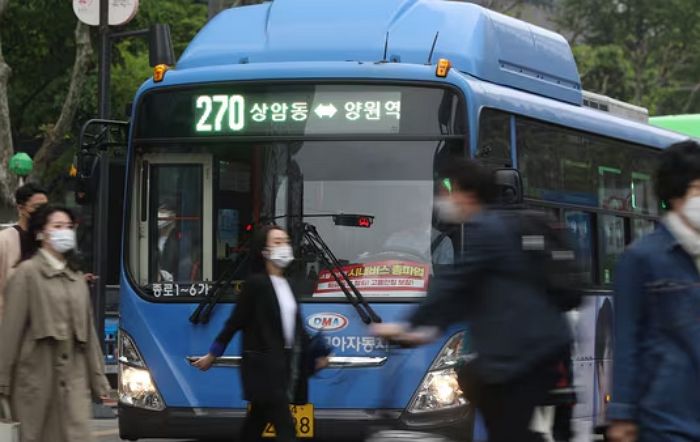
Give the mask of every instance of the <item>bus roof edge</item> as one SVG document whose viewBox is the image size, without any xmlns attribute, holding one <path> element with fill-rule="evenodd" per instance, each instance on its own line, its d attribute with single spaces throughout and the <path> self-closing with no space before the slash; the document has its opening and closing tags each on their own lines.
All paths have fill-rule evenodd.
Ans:
<svg viewBox="0 0 700 442">
<path fill-rule="evenodd" d="M 177 69 L 249 63 L 321 62 L 327 61 L 416 64 L 427 65 L 433 47 L 432 60 L 448 59 L 454 69 L 484 80 L 581 106 L 582 100 L 580 76 L 570 47 L 566 39 L 559 34 L 471 3 L 436 0 L 304 0 L 276 0 L 271 3 L 229 9 L 218 14 L 196 36 L 178 62 Z"/>
</svg>

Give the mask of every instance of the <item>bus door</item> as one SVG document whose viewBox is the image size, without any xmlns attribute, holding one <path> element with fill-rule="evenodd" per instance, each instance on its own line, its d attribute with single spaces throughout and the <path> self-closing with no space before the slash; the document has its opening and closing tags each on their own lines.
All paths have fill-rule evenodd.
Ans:
<svg viewBox="0 0 700 442">
<path fill-rule="evenodd" d="M 205 154 L 155 154 L 142 156 L 137 163 L 139 190 L 138 200 L 139 210 L 139 281 L 141 285 L 157 284 L 162 289 L 153 296 L 180 296 L 179 291 L 190 288 L 179 284 L 191 285 L 195 281 L 207 281 L 212 279 L 212 208 L 213 204 L 212 185 L 212 156 Z"/>
</svg>

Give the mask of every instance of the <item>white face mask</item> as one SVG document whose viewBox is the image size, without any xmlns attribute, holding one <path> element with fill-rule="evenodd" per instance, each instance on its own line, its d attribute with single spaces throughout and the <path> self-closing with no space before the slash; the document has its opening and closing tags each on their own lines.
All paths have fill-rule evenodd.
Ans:
<svg viewBox="0 0 700 442">
<path fill-rule="evenodd" d="M 687 199 L 681 210 L 683 216 L 690 225 L 697 230 L 700 230 L 700 196 L 695 196 Z"/>
<path fill-rule="evenodd" d="M 158 225 L 158 229 L 162 229 L 172 224 L 173 222 L 174 213 L 173 212 L 165 211 L 159 211 L 158 214 L 158 219 L 157 223 Z"/>
<path fill-rule="evenodd" d="M 71 229 L 60 229 L 58 230 L 53 230 L 49 232 L 49 242 L 54 250 L 59 253 L 63 254 L 69 251 L 74 249 L 76 245 L 76 240 L 75 231 Z"/>
<path fill-rule="evenodd" d="M 460 212 L 459 208 L 452 200 L 447 197 L 438 197 L 434 202 L 434 206 L 438 219 L 445 223 L 458 224 L 465 222 L 463 215 Z"/>
<path fill-rule="evenodd" d="M 291 246 L 287 245 L 282 245 L 269 248 L 268 249 L 265 254 L 266 259 L 272 262 L 277 268 L 283 269 L 287 267 L 294 259 L 293 251 Z"/>
</svg>

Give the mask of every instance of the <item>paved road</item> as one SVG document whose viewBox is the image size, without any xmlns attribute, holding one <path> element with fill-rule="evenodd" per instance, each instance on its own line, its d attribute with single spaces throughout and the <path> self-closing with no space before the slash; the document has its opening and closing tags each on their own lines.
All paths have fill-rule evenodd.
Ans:
<svg viewBox="0 0 700 442">
<path fill-rule="evenodd" d="M 119 442 L 124 441 L 118 437 L 118 422 L 116 418 L 110 419 L 96 419 L 92 421 L 92 435 L 95 441 L 96 442 Z M 139 439 L 139 442 L 198 442 L 194 440 L 180 439 Z"/>
<path fill-rule="evenodd" d="M 92 421 L 92 436 L 96 442 L 120 442 L 123 440 L 118 437 L 118 422 L 116 418 L 111 419 L 96 419 Z M 184 439 L 140 439 L 139 442 L 197 442 Z"/>
</svg>

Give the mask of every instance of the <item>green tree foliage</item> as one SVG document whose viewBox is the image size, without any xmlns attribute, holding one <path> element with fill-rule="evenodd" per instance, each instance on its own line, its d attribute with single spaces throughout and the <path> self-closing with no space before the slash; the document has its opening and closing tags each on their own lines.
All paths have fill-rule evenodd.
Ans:
<svg viewBox="0 0 700 442">
<path fill-rule="evenodd" d="M 140 3 L 139 13 L 128 26 L 129 29 L 135 29 L 146 28 L 154 23 L 165 23 L 170 25 L 176 58 L 180 56 L 197 32 L 203 27 L 207 20 L 207 5 L 195 3 L 191 0 L 147 0 Z M 124 117 L 124 111 L 128 103 L 132 101 L 137 88 L 148 78 L 152 75 L 152 69 L 149 65 L 148 54 L 148 42 L 144 39 L 137 39 L 131 38 L 117 44 L 113 53 L 112 80 L 112 108 L 114 117 Z"/>
<path fill-rule="evenodd" d="M 0 34 L 0 164 L 7 164 L 14 153 L 9 105 L 8 94 L 8 85 L 11 69 L 7 64 L 3 55 L 2 44 L 2 38 Z M 13 192 L 18 182 L 17 178 L 4 167 L 0 167 L 0 214 L 4 206 L 6 208 L 11 206 L 13 201 Z M 9 2 L 8 0 L 0 0 L 0 24 Z"/>
<path fill-rule="evenodd" d="M 42 0 L 20 1 L 10 0 L 0 22 L 0 35 L 6 62 L 12 69 L 9 85 L 8 99 L 15 150 L 35 153 L 60 114 L 68 91 L 75 55 L 75 30 L 77 21 L 70 0 Z M 199 29 L 207 22 L 207 5 L 190 0 L 141 0 L 138 14 L 130 23 L 113 31 L 147 28 L 154 23 L 166 23 L 170 25 L 176 56 L 180 55 Z M 113 118 L 124 118 L 127 103 L 131 102 L 137 89 L 153 73 L 148 61 L 148 41 L 143 38 L 129 38 L 116 43 L 112 50 L 111 105 Z M 87 120 L 97 115 L 97 28 L 91 29 L 94 52 L 78 110 L 69 133 L 51 155 L 56 159 L 41 178 L 53 188 L 60 190 L 69 162 L 73 155 L 80 127 Z"/>
<path fill-rule="evenodd" d="M 527 13 L 527 8 L 550 8 L 555 0 L 459 0 L 481 5 L 489 9 L 520 18 Z"/>
<path fill-rule="evenodd" d="M 12 71 L 9 83 L 9 101 L 13 132 L 16 148 L 25 149 L 27 145 L 39 145 L 42 127 L 55 121 L 60 112 L 68 87 L 75 48 L 74 31 L 76 24 L 76 19 L 70 2 L 59 0 L 33 0 L 28 2 L 10 1 L 0 27 L 5 58 Z"/>
<path fill-rule="evenodd" d="M 603 93 L 649 108 L 652 114 L 700 111 L 700 16 L 697 0 L 562 0 L 556 20 L 565 33 L 569 33 L 582 77 L 584 88 Z"/>
<path fill-rule="evenodd" d="M 626 60 L 623 49 L 619 46 L 614 44 L 595 46 L 587 44 L 579 44 L 572 47 L 576 59 L 582 82 L 586 88 L 602 94 L 614 97 L 630 97 L 634 92 L 628 79 L 633 76 L 633 69 L 630 62 Z"/>
</svg>

